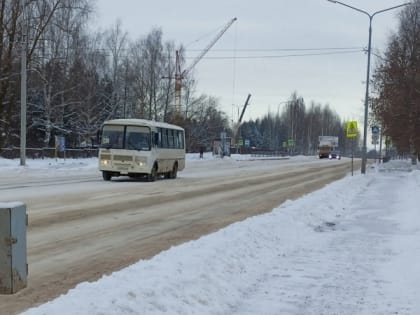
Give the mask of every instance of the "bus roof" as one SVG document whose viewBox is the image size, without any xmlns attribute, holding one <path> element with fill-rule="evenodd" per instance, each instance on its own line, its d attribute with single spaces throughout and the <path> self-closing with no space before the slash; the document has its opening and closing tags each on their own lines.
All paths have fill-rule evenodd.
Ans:
<svg viewBox="0 0 420 315">
<path fill-rule="evenodd" d="M 111 120 L 105 121 L 103 125 L 121 125 L 142 126 L 153 127 L 168 128 L 182 130 L 183 130 L 183 128 L 179 126 L 162 122 L 153 121 L 149 120 L 141 119 L 115 119 Z"/>
</svg>

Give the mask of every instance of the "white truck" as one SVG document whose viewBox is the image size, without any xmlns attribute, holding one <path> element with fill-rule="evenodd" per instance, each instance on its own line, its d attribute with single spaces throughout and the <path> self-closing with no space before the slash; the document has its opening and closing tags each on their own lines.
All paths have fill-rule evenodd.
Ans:
<svg viewBox="0 0 420 315">
<path fill-rule="evenodd" d="M 338 137 L 336 136 L 319 136 L 318 151 L 319 158 L 329 158 L 331 152 L 332 153 L 338 146 Z"/>
</svg>

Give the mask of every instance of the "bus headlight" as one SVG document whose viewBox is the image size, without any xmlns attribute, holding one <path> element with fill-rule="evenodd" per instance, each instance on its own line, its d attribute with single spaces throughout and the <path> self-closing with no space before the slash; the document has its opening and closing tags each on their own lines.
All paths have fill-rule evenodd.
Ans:
<svg viewBox="0 0 420 315">
<path fill-rule="evenodd" d="M 146 165 L 147 163 L 147 158 L 145 157 L 136 157 L 135 160 L 136 163 L 141 167 Z"/>
<path fill-rule="evenodd" d="M 108 160 L 101 159 L 101 161 L 100 159 L 101 165 L 106 166 L 110 165 L 110 161 Z"/>
<path fill-rule="evenodd" d="M 109 154 L 100 154 L 99 158 L 100 160 L 100 165 L 103 166 L 110 166 L 111 164 L 111 155 Z"/>
</svg>

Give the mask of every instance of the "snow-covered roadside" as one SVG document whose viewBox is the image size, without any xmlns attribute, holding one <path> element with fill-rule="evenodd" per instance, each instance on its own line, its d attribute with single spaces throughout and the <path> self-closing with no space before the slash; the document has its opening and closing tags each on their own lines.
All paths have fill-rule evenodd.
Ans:
<svg viewBox="0 0 420 315">
<path fill-rule="evenodd" d="M 28 315 L 43 314 L 303 314 L 420 314 L 420 270 L 417 265 L 420 258 L 420 193 L 420 170 L 406 171 L 410 167 L 407 161 L 392 161 L 378 170 L 369 170 L 367 175 L 349 176 L 322 189 L 293 202 L 287 202 L 267 214 L 251 218 L 232 225 L 215 233 L 170 249 L 148 260 L 140 262 L 92 283 L 82 283 L 65 295 L 24 313 Z"/>
</svg>

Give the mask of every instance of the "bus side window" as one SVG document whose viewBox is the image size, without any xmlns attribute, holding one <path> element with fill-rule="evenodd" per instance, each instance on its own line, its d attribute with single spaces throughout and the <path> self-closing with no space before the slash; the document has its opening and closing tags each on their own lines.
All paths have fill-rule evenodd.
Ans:
<svg viewBox="0 0 420 315">
<path fill-rule="evenodd" d="M 160 147 L 161 146 L 160 139 L 160 134 L 159 132 L 155 132 L 154 135 L 154 141 L 153 139 L 154 143 L 153 141 L 154 146 Z"/>
<path fill-rule="evenodd" d="M 178 148 L 183 149 L 184 149 L 184 136 L 183 131 L 178 131 L 177 135 L 178 141 Z"/>
<path fill-rule="evenodd" d="M 170 129 L 167 130 L 168 134 L 168 146 L 169 148 L 173 148 L 175 147 L 174 144 L 174 130 Z"/>
<path fill-rule="evenodd" d="M 174 147 L 177 149 L 181 148 L 180 147 L 178 139 L 178 130 L 174 130 L 173 133 L 174 131 Z"/>
<path fill-rule="evenodd" d="M 168 138 L 167 129 L 162 129 L 162 137 L 161 141 L 162 139 L 161 145 L 162 143 L 162 148 L 166 148 L 170 147 L 168 145 Z"/>
</svg>

